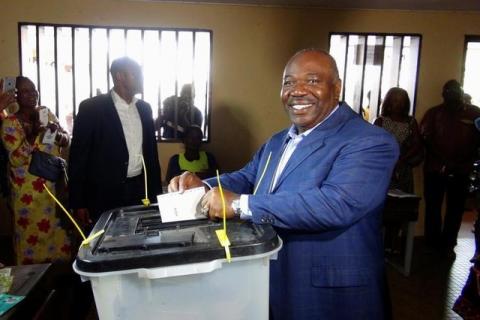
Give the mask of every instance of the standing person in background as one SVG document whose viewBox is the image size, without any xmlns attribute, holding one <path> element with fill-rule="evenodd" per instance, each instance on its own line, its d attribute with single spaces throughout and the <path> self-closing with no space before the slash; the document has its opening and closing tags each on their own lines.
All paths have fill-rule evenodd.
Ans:
<svg viewBox="0 0 480 320">
<path fill-rule="evenodd" d="M 383 128 L 394 136 L 400 148 L 400 155 L 392 174 L 390 185 L 389 189 L 398 189 L 407 193 L 414 194 L 413 167 L 419 165 L 423 159 L 424 152 L 418 125 L 415 119 L 409 115 L 410 107 L 410 100 L 407 91 L 397 87 L 389 89 L 382 104 L 381 116 L 374 121 L 374 124 Z M 386 252 L 393 253 L 401 253 L 403 249 L 405 230 L 401 227 L 405 225 L 397 221 L 385 221 L 384 243 Z"/>
<path fill-rule="evenodd" d="M 69 140 L 68 134 L 61 128 L 56 117 L 48 110 L 48 128 L 53 131 L 57 130 L 54 144 L 42 144 L 42 137 L 46 127 L 41 127 L 39 118 L 38 93 L 32 81 L 24 77 L 17 77 L 16 84 L 17 93 L 18 111 L 4 119 L 1 130 L 1 139 L 8 153 L 9 161 L 9 184 L 11 189 L 10 206 L 14 212 L 15 246 L 15 252 L 17 264 L 24 264 L 43 263 L 58 260 L 68 261 L 71 257 L 71 249 L 70 242 L 65 231 L 59 225 L 59 221 L 55 213 L 56 204 L 44 189 L 43 183 L 53 192 L 55 191 L 55 183 L 29 173 L 29 165 L 32 156 L 32 152 L 36 149 L 60 157 L 60 148 L 68 146 Z"/>
<path fill-rule="evenodd" d="M 441 250 L 447 257 L 455 258 L 454 248 L 457 243 L 457 237 L 460 227 L 467 195 L 468 178 L 477 157 L 477 152 L 480 145 L 480 135 L 474 124 L 474 120 L 480 117 L 480 108 L 464 103 L 463 91 L 459 82 L 455 80 L 449 80 L 444 84 L 442 93 L 443 103 L 428 110 L 422 120 L 420 129 L 426 148 L 426 157 L 424 165 L 424 191 L 426 207 L 425 214 L 425 235 L 427 245 Z M 442 229 L 442 220 L 441 211 L 444 195 L 446 195 L 446 211 Z"/>
<path fill-rule="evenodd" d="M 163 127 L 163 131 L 162 138 L 176 138 L 181 139 L 184 137 L 186 128 L 191 125 L 201 126 L 203 119 L 201 111 L 194 105 L 195 92 L 192 84 L 186 84 L 182 87 L 179 98 L 175 95 L 165 99 L 163 103 L 163 108 L 162 112 L 159 112 L 159 116 L 157 120 L 157 127 Z"/>
<path fill-rule="evenodd" d="M 7 173 L 8 155 L 6 150 L 2 143 L 0 143 L 0 195 L 3 195 L 4 197 L 8 196 L 9 192 Z M 4 92 L 3 87 L 4 79 L 0 79 L 0 128 L 3 120 L 7 115 L 5 111 L 8 106 L 12 103 L 16 102 L 15 93 L 13 90 Z"/>
<path fill-rule="evenodd" d="M 385 296 L 384 258 L 381 228 L 383 207 L 392 170 L 398 156 L 398 146 L 393 137 L 385 131 L 366 122 L 345 103 L 339 103 L 341 83 L 335 61 L 326 51 L 307 49 L 296 53 L 285 66 L 281 94 L 282 102 L 292 124 L 289 128 L 277 133 L 264 144 L 245 167 L 237 171 L 220 176 L 225 201 L 227 218 L 237 217 L 260 224 L 271 223 L 283 241 L 283 247 L 278 254 L 278 259 L 270 262 L 270 317 L 275 320 L 306 319 L 385 319 L 389 314 Z M 202 206 L 211 218 L 223 216 L 222 201 L 215 177 L 204 181 L 212 187 L 203 198 Z M 201 179 L 188 171 L 173 179 L 169 185 L 169 191 L 176 191 L 204 185 Z"/>
<path fill-rule="evenodd" d="M 470 94 L 466 93 L 464 93 L 464 103 L 467 104 L 471 105 L 472 103 L 472 98 Z"/>
<path fill-rule="evenodd" d="M 197 126 L 188 126 L 186 129 L 183 141 L 184 142 L 185 152 L 172 156 L 169 161 L 166 177 L 167 184 L 173 176 L 174 177 L 186 171 L 192 172 L 199 176 L 202 179 L 208 178 L 214 176 L 216 169 L 218 169 L 215 158 L 211 153 L 200 150 L 201 143 L 203 138 L 203 134 L 201 128 Z"/>
<path fill-rule="evenodd" d="M 418 125 L 414 117 L 409 116 L 410 104 L 410 100 L 406 91 L 398 87 L 394 87 L 389 90 L 386 95 L 382 107 L 381 116 L 376 119 L 374 124 L 385 129 L 395 137 L 400 147 L 400 155 L 395 167 L 391 180 L 390 188 L 395 189 L 399 189 L 410 194 L 414 192 L 413 177 L 413 167 L 419 165 L 423 159 L 423 147 Z"/>
<path fill-rule="evenodd" d="M 86 224 L 94 223 L 104 211 L 124 206 L 141 205 L 145 195 L 145 174 L 148 179 L 148 197 L 152 203 L 156 201 L 156 196 L 161 193 L 161 177 L 152 112 L 149 104 L 136 98 L 135 95 L 143 91 L 143 77 L 140 65 L 127 56 L 113 61 L 110 70 L 114 85 L 110 92 L 85 100 L 80 104 L 78 113 L 75 119 L 69 159 L 69 192 L 70 206 L 74 211 L 79 220 Z M 146 172 L 142 165 L 142 155 L 145 162 Z"/>
</svg>

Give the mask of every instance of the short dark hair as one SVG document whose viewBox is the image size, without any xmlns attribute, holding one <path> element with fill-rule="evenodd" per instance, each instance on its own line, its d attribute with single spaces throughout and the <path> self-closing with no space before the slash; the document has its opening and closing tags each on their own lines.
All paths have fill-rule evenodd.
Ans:
<svg viewBox="0 0 480 320">
<path fill-rule="evenodd" d="M 32 80 L 30 78 L 23 76 L 18 76 L 17 75 L 15 84 L 17 89 L 18 89 L 18 84 L 25 81 L 34 84 Z"/>
<path fill-rule="evenodd" d="M 111 64 L 110 71 L 113 80 L 114 78 L 115 80 L 115 75 L 117 72 L 121 72 L 126 71 L 126 69 L 130 66 L 140 67 L 138 63 L 134 60 L 126 56 L 125 57 L 121 57 L 114 60 Z"/>
<path fill-rule="evenodd" d="M 334 81 L 335 80 L 340 80 L 338 69 L 335 59 L 326 51 L 322 49 L 318 48 L 310 47 L 312 48 L 305 48 L 298 51 L 290 58 L 288 63 L 287 64 L 291 62 L 293 59 L 302 54 L 311 52 L 316 53 L 323 55 L 329 59 L 331 68 L 333 72 Z"/>
<path fill-rule="evenodd" d="M 463 91 L 461 84 L 456 80 L 455 79 L 451 79 L 451 80 L 446 81 L 443 87 L 443 91 L 444 90 L 452 87 L 457 88 Z"/>
<path fill-rule="evenodd" d="M 188 136 L 191 132 L 195 132 L 196 130 L 203 138 L 203 132 L 200 126 L 196 125 L 191 125 L 187 126 L 184 133 L 184 137 Z"/>
</svg>

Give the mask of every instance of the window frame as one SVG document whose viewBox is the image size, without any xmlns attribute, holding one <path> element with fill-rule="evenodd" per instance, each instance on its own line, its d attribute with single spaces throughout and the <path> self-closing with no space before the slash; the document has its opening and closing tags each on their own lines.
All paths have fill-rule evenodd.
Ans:
<svg viewBox="0 0 480 320">
<path fill-rule="evenodd" d="M 36 83 L 39 94 L 39 106 L 41 103 L 41 98 L 40 49 L 39 31 L 41 27 L 53 27 L 54 33 L 54 56 L 55 86 L 55 108 L 48 106 L 54 112 L 56 116 L 59 116 L 58 63 L 57 32 L 58 28 L 71 28 L 72 64 L 72 105 L 73 121 L 77 114 L 79 105 L 83 100 L 77 101 L 76 93 L 75 60 L 75 28 L 82 28 L 88 29 L 89 35 L 89 80 L 90 94 L 87 99 L 95 96 L 92 85 L 93 81 L 92 72 L 92 30 L 97 29 L 107 29 L 107 40 L 109 35 L 109 31 L 122 29 L 124 33 L 124 39 L 129 30 L 140 30 L 142 42 L 144 41 L 144 35 L 145 31 L 158 31 L 160 36 L 163 31 L 175 32 L 176 41 L 178 46 L 178 36 L 180 32 L 192 32 L 193 36 L 193 50 L 195 50 L 195 33 L 200 32 L 209 33 L 209 67 L 206 92 L 204 122 L 202 129 L 204 137 L 201 143 L 209 143 L 211 138 L 211 113 L 213 109 L 212 102 L 213 72 L 213 30 L 202 28 L 185 28 L 163 27 L 127 26 L 75 24 L 42 23 L 21 21 L 17 23 L 18 50 L 18 54 L 20 74 L 23 75 L 24 69 L 22 57 L 22 26 L 34 26 L 36 34 Z M 156 130 L 157 143 L 177 143 L 182 142 L 182 138 L 171 138 L 169 139 L 160 137 L 159 129 Z M 110 80 L 109 67 L 111 63 L 110 56 L 110 50 L 107 50 L 107 87 L 109 91 L 113 85 Z M 175 94 L 177 97 L 180 92 L 181 86 L 176 77 L 175 82 Z M 158 106 L 151 105 L 153 120 L 157 120 L 157 114 Z M 140 97 L 144 98 L 145 87 Z M 163 101 L 159 101 L 159 105 L 161 104 L 163 109 Z M 138 62 L 143 66 L 143 60 Z M 196 83 L 193 79 L 191 83 Z"/>
<path fill-rule="evenodd" d="M 414 117 L 416 112 L 419 78 L 420 65 L 421 61 L 422 42 L 423 38 L 421 34 L 415 33 L 401 33 L 367 32 L 336 32 L 330 31 L 328 38 L 328 52 L 330 52 L 332 36 L 346 36 L 347 39 L 343 69 L 343 74 L 339 74 L 342 81 L 341 97 L 340 101 L 344 101 L 345 95 L 345 87 L 346 83 L 345 78 L 347 73 L 349 36 L 358 36 L 365 37 L 365 41 L 370 36 L 383 37 L 383 42 L 381 52 L 381 57 L 382 61 L 380 69 L 379 89 L 377 103 L 377 111 L 376 118 L 381 114 L 381 99 L 386 93 L 382 92 L 383 71 L 385 62 L 385 40 L 387 36 L 398 37 L 402 37 L 398 67 L 397 85 L 400 81 L 400 72 L 402 64 L 402 54 L 404 46 L 404 37 L 418 37 L 418 48 L 417 63 L 415 73 L 415 84 L 413 88 L 413 101 L 411 104 L 411 116 Z M 362 103 L 364 95 L 365 73 L 368 45 L 366 41 L 363 50 L 363 58 L 361 80 L 361 89 L 360 100 Z M 360 105 L 358 113 L 361 114 L 362 108 Z M 340 66 L 338 70 L 342 70 Z"/>
<path fill-rule="evenodd" d="M 474 35 L 470 34 L 464 36 L 464 41 L 463 58 L 461 76 L 461 84 L 463 89 L 465 84 L 464 82 L 465 80 L 466 67 L 467 57 L 468 42 L 475 42 L 480 43 L 480 35 Z M 475 105 L 473 101 L 471 102 Z"/>
</svg>

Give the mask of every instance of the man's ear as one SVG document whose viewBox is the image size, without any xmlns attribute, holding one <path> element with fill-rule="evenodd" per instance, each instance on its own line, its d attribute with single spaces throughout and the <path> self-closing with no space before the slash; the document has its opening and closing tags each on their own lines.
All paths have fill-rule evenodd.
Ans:
<svg viewBox="0 0 480 320">
<path fill-rule="evenodd" d="M 341 79 L 339 79 L 335 81 L 334 88 L 334 95 L 338 103 L 340 100 L 340 95 L 342 86 L 342 82 Z"/>
<path fill-rule="evenodd" d="M 115 72 L 115 73 L 112 78 L 116 82 L 122 81 L 124 79 L 124 75 L 123 72 L 119 71 Z"/>
</svg>

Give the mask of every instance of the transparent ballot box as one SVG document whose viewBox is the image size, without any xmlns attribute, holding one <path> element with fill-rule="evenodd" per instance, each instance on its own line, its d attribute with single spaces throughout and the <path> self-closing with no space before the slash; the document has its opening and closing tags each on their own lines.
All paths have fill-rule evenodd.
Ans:
<svg viewBox="0 0 480 320">
<path fill-rule="evenodd" d="M 227 262 L 225 248 L 221 246 L 215 231 L 224 227 L 222 223 L 205 219 L 166 223 L 162 223 L 157 205 L 147 207 L 127 207 L 105 212 L 99 219 L 91 233 L 92 235 L 102 229 L 106 231 L 87 246 L 82 246 L 73 265 L 74 269 L 83 279 L 91 282 L 98 314 L 101 319 L 199 319 L 268 319 L 269 283 L 269 262 L 281 248 L 281 240 L 270 225 L 257 225 L 241 220 L 227 220 L 227 234 L 230 241 L 231 262 Z"/>
</svg>

